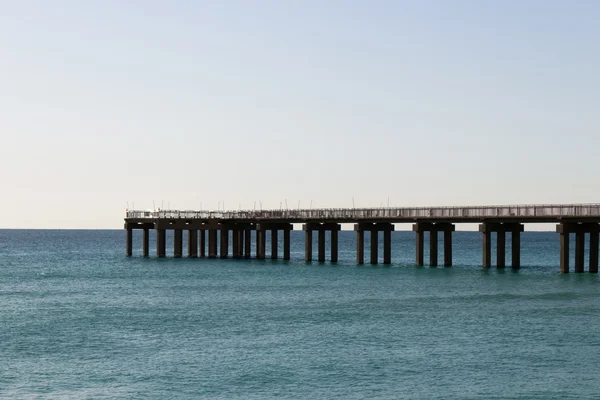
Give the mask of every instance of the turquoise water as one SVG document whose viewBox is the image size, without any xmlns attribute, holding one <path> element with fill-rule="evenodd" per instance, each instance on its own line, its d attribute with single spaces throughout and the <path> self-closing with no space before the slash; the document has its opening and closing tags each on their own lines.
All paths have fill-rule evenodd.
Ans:
<svg viewBox="0 0 600 400">
<path fill-rule="evenodd" d="M 554 233 L 523 233 L 521 271 L 481 269 L 481 239 L 478 233 L 456 232 L 453 268 L 414 267 L 414 235 L 408 231 L 393 233 L 393 266 L 354 265 L 354 233 L 341 232 L 340 264 L 304 263 L 302 232 L 292 232 L 292 262 L 247 260 L 165 259 L 141 258 L 141 238 L 136 231 L 133 258 L 126 258 L 124 231 L 0 231 L 0 398 L 174 398 L 266 399 L 271 398 L 385 399 L 408 398 L 562 399 L 600 398 L 600 279 L 594 273 L 558 275 L 558 236 Z"/>
</svg>

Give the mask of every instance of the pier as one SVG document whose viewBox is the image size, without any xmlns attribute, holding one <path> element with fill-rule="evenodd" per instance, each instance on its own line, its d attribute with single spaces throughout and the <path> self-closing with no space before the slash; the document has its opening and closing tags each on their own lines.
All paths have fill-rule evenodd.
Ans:
<svg viewBox="0 0 600 400">
<path fill-rule="evenodd" d="M 426 232 L 429 240 L 429 266 L 438 266 L 438 234 L 443 235 L 443 266 L 452 267 L 452 236 L 457 223 L 479 223 L 479 231 L 482 235 L 482 266 L 489 269 L 492 265 L 492 234 L 496 234 L 496 268 L 506 268 L 506 234 L 510 233 L 511 247 L 510 267 L 516 269 L 520 268 L 520 237 L 526 223 L 556 223 L 556 231 L 560 236 L 560 272 L 569 273 L 570 236 L 575 238 L 575 272 L 584 272 L 585 235 L 589 233 L 589 272 L 598 273 L 598 263 L 600 223 L 600 204 L 578 204 L 556 205 L 507 205 L 501 206 L 352 208 L 326 209 L 215 211 L 166 210 L 156 211 L 126 210 L 125 225 L 127 233 L 126 251 L 127 257 L 133 255 L 133 229 L 143 230 L 143 256 L 149 256 L 149 229 L 156 230 L 156 257 L 166 257 L 166 230 L 174 231 L 173 257 L 178 258 L 183 256 L 183 233 L 187 230 L 188 240 L 187 257 L 229 258 L 252 259 L 252 234 L 255 239 L 254 258 L 265 259 L 268 239 L 271 245 L 271 259 L 279 259 L 278 242 L 281 232 L 283 237 L 283 260 L 290 260 L 290 231 L 294 229 L 293 224 L 301 224 L 305 242 L 305 258 L 307 262 L 313 261 L 313 231 L 317 236 L 317 261 L 322 262 L 327 261 L 326 234 L 330 237 L 329 262 L 338 262 L 338 235 L 342 224 L 353 224 L 356 237 L 356 264 L 365 263 L 364 231 L 370 233 L 370 264 L 379 263 L 379 237 L 383 240 L 383 264 L 391 264 L 391 235 L 395 223 L 412 223 L 416 237 L 415 264 L 423 267 Z"/>
</svg>

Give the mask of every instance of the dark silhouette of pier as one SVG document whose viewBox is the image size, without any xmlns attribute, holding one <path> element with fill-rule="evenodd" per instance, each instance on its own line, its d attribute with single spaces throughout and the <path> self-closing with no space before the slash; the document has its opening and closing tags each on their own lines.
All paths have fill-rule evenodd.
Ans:
<svg viewBox="0 0 600 400">
<path fill-rule="evenodd" d="M 174 258 L 183 257 L 182 239 L 184 230 L 188 232 L 188 257 L 228 258 L 231 238 L 232 258 L 252 258 L 252 234 L 255 234 L 255 257 L 262 260 L 266 258 L 267 231 L 271 232 L 271 259 L 277 259 L 279 230 L 283 232 L 283 260 L 290 260 L 290 234 L 294 223 L 301 224 L 305 235 L 305 261 L 313 261 L 313 231 L 318 235 L 317 261 L 326 261 L 325 237 L 330 234 L 329 260 L 336 263 L 338 259 L 338 233 L 342 223 L 353 223 L 357 239 L 356 264 L 364 264 L 364 231 L 370 232 L 370 264 L 379 263 L 379 236 L 383 237 L 383 264 L 391 264 L 391 233 L 394 229 L 394 223 L 413 223 L 413 230 L 416 235 L 416 265 L 424 265 L 425 231 L 429 237 L 430 266 L 438 266 L 438 233 L 443 235 L 444 250 L 443 266 L 452 266 L 452 234 L 457 223 L 479 223 L 479 230 L 482 234 L 482 265 L 487 268 L 492 266 L 491 235 L 496 234 L 496 268 L 506 267 L 506 234 L 510 233 L 511 245 L 511 268 L 520 268 L 520 236 L 525 223 L 556 223 L 556 230 L 560 236 L 560 272 L 569 273 L 569 246 L 571 233 L 575 238 L 575 272 L 584 272 L 584 251 L 585 235 L 590 234 L 589 272 L 598 273 L 598 263 L 600 222 L 600 204 L 555 205 L 526 205 L 396 208 L 361 208 L 237 211 L 195 211 L 173 210 L 151 211 L 127 210 L 124 227 L 127 231 L 127 255 L 132 256 L 134 228 L 143 230 L 143 255 L 149 256 L 149 229 L 156 229 L 156 252 L 158 257 L 166 257 L 166 230 L 174 230 Z M 220 246 L 217 250 L 217 236 Z"/>
</svg>

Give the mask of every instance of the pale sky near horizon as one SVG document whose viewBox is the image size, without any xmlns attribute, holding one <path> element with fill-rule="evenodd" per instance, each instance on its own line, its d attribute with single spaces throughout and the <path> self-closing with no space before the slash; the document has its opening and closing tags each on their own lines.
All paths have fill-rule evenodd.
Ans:
<svg viewBox="0 0 600 400">
<path fill-rule="evenodd" d="M 600 133 L 600 1 L 122 1 L 0 1 L 0 164 L 2 188 L 0 228 L 121 228 L 126 205 L 147 209 L 163 204 L 180 209 L 217 209 L 222 200 L 228 209 L 253 208 L 254 202 L 276 209 L 287 200 L 288 207 L 351 207 L 353 198 L 357 207 L 407 206 L 533 203 L 600 203 L 599 167 Z"/>
</svg>

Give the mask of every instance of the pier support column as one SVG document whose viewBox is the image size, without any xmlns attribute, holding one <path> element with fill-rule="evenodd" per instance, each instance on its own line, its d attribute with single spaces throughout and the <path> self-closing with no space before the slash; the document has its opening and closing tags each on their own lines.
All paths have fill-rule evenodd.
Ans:
<svg viewBox="0 0 600 400">
<path fill-rule="evenodd" d="M 161 258 L 165 257 L 166 253 L 166 230 L 164 229 L 157 229 L 156 232 L 156 249 L 157 257 Z"/>
<path fill-rule="evenodd" d="M 229 230 L 224 228 L 221 228 L 220 233 L 220 259 L 224 259 L 228 258 L 229 242 Z"/>
<path fill-rule="evenodd" d="M 444 231 L 444 267 L 448 267 L 452 266 L 452 230 L 448 230 Z"/>
<path fill-rule="evenodd" d="M 322 228 L 318 230 L 318 261 L 320 262 L 324 262 L 325 260 L 325 232 Z"/>
<path fill-rule="evenodd" d="M 370 249 L 371 253 L 370 258 L 370 263 L 373 264 L 378 264 L 378 232 L 376 229 L 372 229 L 370 233 L 371 237 L 370 240 L 371 244 Z"/>
<path fill-rule="evenodd" d="M 286 260 L 290 260 L 290 247 L 291 243 L 290 236 L 290 229 L 287 229 L 283 230 L 284 251 L 283 259 Z M 290 223 L 290 228 L 292 227 Z"/>
<path fill-rule="evenodd" d="M 252 238 L 251 239 L 252 231 L 253 230 L 248 229 L 247 228 L 244 232 L 244 258 L 248 259 L 251 258 L 251 244 Z"/>
<path fill-rule="evenodd" d="M 584 272 L 584 250 L 585 236 L 585 232 L 581 231 L 577 231 L 575 235 L 575 272 L 580 273 Z"/>
<path fill-rule="evenodd" d="M 482 232 L 482 247 L 483 259 L 482 263 L 484 268 L 488 268 L 491 267 L 491 232 L 489 231 L 484 231 L 486 232 Z"/>
<path fill-rule="evenodd" d="M 505 246 L 506 240 L 506 232 L 503 230 L 501 230 L 497 232 L 497 268 L 505 268 L 505 254 L 506 244 Z"/>
<path fill-rule="evenodd" d="M 143 231 L 143 255 L 144 257 L 148 257 L 149 255 L 149 228 L 144 228 Z"/>
<path fill-rule="evenodd" d="M 244 230 L 242 229 L 238 229 L 237 232 L 237 244 L 238 252 L 237 257 L 239 258 L 243 258 L 244 254 Z"/>
<path fill-rule="evenodd" d="M 413 225 L 413 230 L 416 234 L 416 261 L 418 266 L 424 266 L 424 232 L 429 232 L 430 258 L 430 266 L 434 267 L 438 265 L 438 232 L 444 232 L 444 266 L 452 266 L 452 233 L 455 229 L 455 225 L 448 222 L 419 222 Z"/>
<path fill-rule="evenodd" d="M 211 258 L 216 258 L 217 256 L 217 230 L 215 229 L 210 229 L 208 232 L 208 257 Z"/>
<path fill-rule="evenodd" d="M 126 251 L 126 255 L 129 257 L 133 256 L 132 255 L 133 241 L 133 229 L 129 227 L 126 230 L 127 234 Z"/>
<path fill-rule="evenodd" d="M 332 230 L 331 231 L 331 240 L 330 247 L 331 245 L 330 260 L 332 262 L 338 262 L 338 229 L 334 229 Z"/>
<path fill-rule="evenodd" d="M 420 230 L 416 230 L 416 265 L 419 266 L 424 266 L 424 231 Z"/>
<path fill-rule="evenodd" d="M 364 264 L 364 232 L 365 231 L 360 228 L 359 224 L 355 224 L 356 238 L 356 263 L 360 265 Z"/>
<path fill-rule="evenodd" d="M 274 260 L 278 258 L 278 230 L 276 229 L 271 229 L 271 259 L 275 259 Z"/>
<path fill-rule="evenodd" d="M 234 259 L 238 258 L 238 250 L 237 229 L 233 228 L 231 230 L 232 256 L 233 260 Z"/>
<path fill-rule="evenodd" d="M 198 247 L 197 230 L 192 229 L 188 230 L 188 257 L 195 258 L 197 257 L 198 249 Z"/>
<path fill-rule="evenodd" d="M 520 249 L 520 236 L 521 230 L 513 230 L 511 233 L 511 248 L 512 256 L 511 269 L 519 269 L 520 267 L 521 252 Z"/>
<path fill-rule="evenodd" d="M 266 255 L 266 230 L 257 227 L 256 234 L 256 247 L 257 245 L 256 254 L 256 258 L 259 259 L 264 260 Z"/>
<path fill-rule="evenodd" d="M 204 258 L 205 256 L 206 258 L 206 231 L 203 229 L 199 231 L 200 237 L 200 257 Z"/>
<path fill-rule="evenodd" d="M 569 237 L 570 233 L 566 232 L 561 232 L 560 235 L 560 273 L 569 273 Z"/>
<path fill-rule="evenodd" d="M 437 230 L 431 230 L 430 233 L 430 266 L 434 267 L 438 265 L 438 239 Z"/>
<path fill-rule="evenodd" d="M 569 273 L 569 234 L 575 233 L 575 272 L 580 273 L 584 271 L 585 232 L 590 234 L 590 247 L 589 272 L 598 273 L 598 237 L 600 230 L 600 224 L 596 223 L 582 222 L 564 222 L 556 226 L 556 230 L 560 235 L 560 273 Z"/>
<path fill-rule="evenodd" d="M 594 232 L 590 232 L 590 237 L 589 248 L 590 252 L 589 257 L 589 273 L 598 273 L 599 247 L 599 231 Z"/>
<path fill-rule="evenodd" d="M 392 230 L 390 229 L 387 229 L 383 230 L 383 263 L 386 264 L 391 264 L 391 234 Z"/>
<path fill-rule="evenodd" d="M 312 261 L 312 244 L 313 240 L 312 235 L 312 229 L 305 229 L 305 261 Z"/>
<path fill-rule="evenodd" d="M 177 258 L 181 258 L 182 256 L 183 249 L 182 248 L 182 239 L 183 233 L 181 229 L 174 229 L 174 257 Z"/>
</svg>

